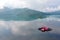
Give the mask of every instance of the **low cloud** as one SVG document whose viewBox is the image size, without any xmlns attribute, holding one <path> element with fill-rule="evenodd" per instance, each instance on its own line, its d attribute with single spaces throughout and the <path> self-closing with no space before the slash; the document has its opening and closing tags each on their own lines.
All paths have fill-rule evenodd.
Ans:
<svg viewBox="0 0 60 40">
<path fill-rule="evenodd" d="M 54 11 L 52 12 L 59 10 L 60 10 L 60 6 L 56 6 L 58 7 L 48 7 L 44 9 L 43 9 L 46 13 L 46 11 L 50 12 Z"/>
</svg>

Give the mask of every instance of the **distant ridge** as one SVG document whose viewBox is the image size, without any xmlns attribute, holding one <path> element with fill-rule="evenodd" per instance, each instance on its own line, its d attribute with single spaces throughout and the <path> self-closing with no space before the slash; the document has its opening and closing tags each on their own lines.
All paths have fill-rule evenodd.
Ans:
<svg viewBox="0 0 60 40">
<path fill-rule="evenodd" d="M 14 20 L 27 21 L 34 20 L 39 18 L 43 19 L 41 18 L 46 18 L 48 14 L 38 11 L 26 8 L 19 8 L 13 9 L 5 8 L 5 10 L 4 8 L 2 12 L 0 12 L 0 19 L 7 20 Z"/>
</svg>

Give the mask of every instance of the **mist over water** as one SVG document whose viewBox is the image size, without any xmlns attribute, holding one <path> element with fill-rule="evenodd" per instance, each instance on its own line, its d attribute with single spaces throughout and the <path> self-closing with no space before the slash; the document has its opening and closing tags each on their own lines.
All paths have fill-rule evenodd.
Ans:
<svg viewBox="0 0 60 40">
<path fill-rule="evenodd" d="M 39 18 L 34 20 L 28 21 L 19 21 L 21 20 L 17 21 L 18 20 L 14 21 L 16 20 L 11 20 L 7 21 L 0 19 L 0 40 L 60 40 L 60 18 L 58 16 L 60 15 L 52 15 L 46 18 L 41 19 Z M 37 29 L 42 26 L 44 25 L 53 29 L 52 31 L 48 32 L 42 32 Z M 56 18 L 56 16 L 57 16 L 57 17 Z"/>
</svg>

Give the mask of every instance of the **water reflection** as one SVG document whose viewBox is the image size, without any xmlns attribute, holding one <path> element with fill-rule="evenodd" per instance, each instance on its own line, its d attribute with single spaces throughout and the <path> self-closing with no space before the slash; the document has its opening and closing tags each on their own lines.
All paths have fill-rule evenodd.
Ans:
<svg viewBox="0 0 60 40">
<path fill-rule="evenodd" d="M 60 24 L 59 26 L 60 22 L 60 21 L 46 21 L 42 20 L 41 22 L 41 19 L 36 19 L 38 20 L 28 21 L 0 21 L 0 40 L 59 40 L 60 38 L 60 26 L 59 28 Z M 43 23 L 44 25 L 48 25 L 47 26 L 52 28 L 54 30 L 50 32 L 44 32 L 46 33 L 41 32 L 38 30 L 37 29 L 42 26 L 41 24 Z"/>
<path fill-rule="evenodd" d="M 59 26 L 60 22 L 60 21 L 56 20 L 51 20 L 47 21 L 46 17 L 45 19 L 38 19 L 31 21 L 8 21 L 0 20 L 0 40 L 60 40 L 60 24 Z M 52 28 L 53 30 L 50 32 L 46 32 L 44 33 L 39 31 L 38 28 L 42 26 L 43 25 L 45 25 Z M 51 16 L 49 19 L 52 18 Z"/>
</svg>

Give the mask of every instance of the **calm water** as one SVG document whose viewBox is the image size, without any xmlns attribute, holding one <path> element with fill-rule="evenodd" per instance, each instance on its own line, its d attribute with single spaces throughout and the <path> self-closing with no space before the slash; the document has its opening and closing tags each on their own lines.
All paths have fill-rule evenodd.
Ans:
<svg viewBox="0 0 60 40">
<path fill-rule="evenodd" d="M 3 17 L 0 17 L 0 40 L 60 40 L 60 15 L 52 15 L 48 17 L 43 19 L 40 19 L 39 18 L 31 21 L 22 21 L 20 20 L 19 21 L 17 20 L 15 21 L 15 19 L 14 20 L 10 20 L 10 18 L 14 18 L 14 17 L 11 17 L 9 18 L 9 15 L 8 18 L 6 18 L 6 15 L 4 19 L 4 16 Z M 38 29 L 40 27 L 44 25 L 52 28 L 53 30 L 49 32 L 40 32 Z M 7 22 L 6 20 L 8 20 Z M 16 15 L 13 15 L 16 16 Z M 5 19 L 7 19 L 5 20 Z M 32 18 L 33 19 L 33 18 Z M 8 19 L 9 19 L 9 20 Z"/>
</svg>

